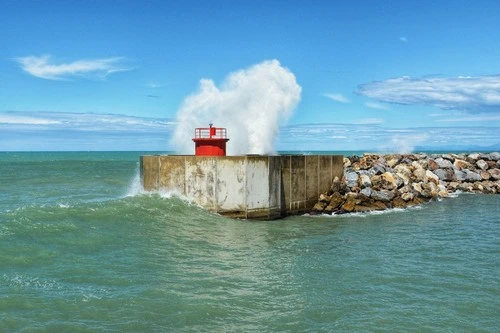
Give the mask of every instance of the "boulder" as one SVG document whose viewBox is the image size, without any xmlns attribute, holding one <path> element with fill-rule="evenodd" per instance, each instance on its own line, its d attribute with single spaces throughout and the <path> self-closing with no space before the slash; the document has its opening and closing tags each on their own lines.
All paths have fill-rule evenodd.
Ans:
<svg viewBox="0 0 500 333">
<path fill-rule="evenodd" d="M 434 159 L 429 159 L 428 164 L 428 166 L 429 170 L 433 171 L 440 168 L 440 167 L 436 162 Z"/>
<path fill-rule="evenodd" d="M 454 177 L 454 173 L 452 169 L 447 168 L 445 169 L 438 169 L 433 171 L 433 172 L 437 177 L 438 175 L 439 180 L 444 181 L 452 181 Z"/>
<path fill-rule="evenodd" d="M 457 189 L 458 191 L 467 192 L 471 192 L 473 191 L 473 187 L 472 184 L 468 183 L 460 183 L 459 185 L 458 183 Z"/>
<path fill-rule="evenodd" d="M 473 154 L 469 154 L 467 159 L 470 161 L 477 161 L 480 157 L 481 155 L 477 153 L 471 153 Z"/>
<path fill-rule="evenodd" d="M 459 184 L 458 182 L 452 181 L 454 182 L 449 182 L 447 186 L 447 190 L 450 192 L 454 192 L 456 191 Z"/>
<path fill-rule="evenodd" d="M 359 177 L 358 173 L 357 173 L 353 171 L 348 171 L 350 172 L 346 172 L 345 175 L 346 183 L 348 187 L 353 187 L 357 186 Z"/>
<path fill-rule="evenodd" d="M 398 174 L 393 174 L 393 176 L 395 180 L 397 188 L 400 188 L 406 184 L 405 181 L 405 179 Z"/>
<path fill-rule="evenodd" d="M 345 197 L 338 192 L 336 192 L 332 194 L 331 199 L 328 205 L 329 206 L 333 208 L 331 209 L 338 209 L 343 205 L 345 201 Z"/>
<path fill-rule="evenodd" d="M 400 161 L 400 157 L 392 156 L 388 159 L 387 160 L 387 165 L 391 168 L 395 167 L 399 162 Z"/>
<path fill-rule="evenodd" d="M 323 202 L 317 202 L 312 209 L 313 212 L 323 212 L 327 205 L 327 203 Z"/>
<path fill-rule="evenodd" d="M 360 192 L 360 194 L 362 194 L 368 197 L 370 197 L 372 192 L 372 191 L 371 187 L 365 187 L 367 188 L 363 188 Z"/>
<path fill-rule="evenodd" d="M 371 194 L 371 198 L 378 201 L 387 202 L 393 199 L 394 198 L 394 194 L 392 191 L 384 190 L 377 191 L 373 190 Z"/>
<path fill-rule="evenodd" d="M 462 159 L 455 159 L 454 163 L 453 164 L 454 167 L 459 170 L 463 170 L 465 169 L 472 170 L 473 168 L 472 164 Z"/>
<path fill-rule="evenodd" d="M 386 172 L 380 175 L 376 175 L 371 178 L 371 182 L 374 189 L 381 189 L 392 190 L 397 189 L 398 186 L 396 180 L 393 175 L 389 172 Z"/>
<path fill-rule="evenodd" d="M 465 170 L 465 181 L 468 182 L 472 182 L 481 181 L 482 179 L 481 175 L 475 172 L 469 170 Z"/>
<path fill-rule="evenodd" d="M 460 182 L 465 181 L 467 174 L 463 171 L 458 170 L 454 170 L 454 178 L 455 180 Z"/>
<path fill-rule="evenodd" d="M 491 174 L 489 172 L 485 171 L 480 171 L 480 173 L 479 173 L 482 179 L 485 180 L 489 180 L 491 178 Z"/>
<path fill-rule="evenodd" d="M 488 172 L 493 180 L 500 180 L 500 169 L 496 168 L 488 170 Z"/>
<path fill-rule="evenodd" d="M 444 159 L 443 157 L 438 157 L 440 158 L 435 159 L 435 161 L 441 169 L 448 168 L 453 168 L 453 166 L 452 162 L 448 159 Z"/>
<path fill-rule="evenodd" d="M 483 185 L 479 182 L 475 182 L 473 185 L 473 189 L 474 191 L 482 193 L 484 189 Z"/>
<path fill-rule="evenodd" d="M 373 203 L 374 200 L 370 198 L 371 197 L 365 195 L 361 193 L 359 193 L 356 198 L 356 205 L 369 206 Z"/>
<path fill-rule="evenodd" d="M 345 157 L 344 156 L 343 163 L 344 168 L 347 168 L 351 166 L 352 164 L 350 160 L 351 159 L 349 159 Z"/>
<path fill-rule="evenodd" d="M 449 161 L 453 163 L 455 159 L 451 154 L 445 154 L 441 155 L 442 159 L 448 160 Z"/>
<path fill-rule="evenodd" d="M 424 183 L 420 182 L 418 183 L 412 183 L 411 186 L 414 192 L 416 192 L 417 195 L 421 195 L 423 191 L 422 184 Z"/>
<path fill-rule="evenodd" d="M 436 174 L 429 170 L 426 170 L 425 175 L 427 183 L 428 182 L 432 182 L 436 184 L 436 185 L 439 184 L 439 178 Z"/>
<path fill-rule="evenodd" d="M 393 201 L 393 207 L 396 208 L 406 208 L 408 205 L 406 200 L 402 199 L 402 197 L 395 197 Z"/>
<path fill-rule="evenodd" d="M 365 174 L 362 174 L 359 176 L 359 180 L 358 180 L 360 188 L 364 189 L 365 188 L 373 186 L 369 176 Z"/>
<path fill-rule="evenodd" d="M 438 196 L 442 198 L 442 197 L 446 197 L 448 196 L 448 192 L 446 186 L 445 186 L 441 184 L 439 185 L 438 186 Z"/>
<path fill-rule="evenodd" d="M 370 170 L 371 170 L 372 174 L 377 175 L 379 175 L 385 172 L 386 172 L 386 167 L 381 163 L 377 161 L 378 162 L 375 162 Z"/>
<path fill-rule="evenodd" d="M 326 194 L 320 194 L 319 199 L 320 202 L 329 203 L 331 199 L 331 197 Z"/>
<path fill-rule="evenodd" d="M 479 160 L 475 163 L 479 169 L 484 170 L 482 171 L 486 171 L 488 168 L 488 163 L 485 161 L 481 159 L 482 160 Z"/>
<path fill-rule="evenodd" d="M 334 179 L 330 188 L 330 193 L 338 193 L 336 192 L 342 193 L 345 187 L 345 184 L 336 176 Z"/>
<path fill-rule="evenodd" d="M 413 171 L 413 180 L 417 182 L 421 182 L 426 181 L 426 170 L 422 168 L 418 168 Z"/>
<path fill-rule="evenodd" d="M 408 202 L 414 199 L 414 197 L 413 193 L 403 193 L 401 196 L 401 197 L 404 201 Z"/>
<path fill-rule="evenodd" d="M 341 207 L 342 210 L 346 212 L 353 212 L 356 205 L 356 197 L 352 196 L 348 196 L 346 200 L 342 206 Z"/>
<path fill-rule="evenodd" d="M 423 191 L 422 192 L 422 196 L 426 198 L 434 198 L 438 197 L 438 193 L 439 191 L 438 187 L 435 183 L 431 182 L 426 183 L 422 184 Z"/>
<path fill-rule="evenodd" d="M 375 201 L 372 205 L 374 208 L 375 206 L 375 210 L 384 210 L 388 208 L 390 208 L 383 202 L 379 201 Z"/>
<path fill-rule="evenodd" d="M 499 161 L 500 159 L 500 153 L 498 152 L 493 152 L 487 155 L 487 159 L 491 161 Z"/>
</svg>

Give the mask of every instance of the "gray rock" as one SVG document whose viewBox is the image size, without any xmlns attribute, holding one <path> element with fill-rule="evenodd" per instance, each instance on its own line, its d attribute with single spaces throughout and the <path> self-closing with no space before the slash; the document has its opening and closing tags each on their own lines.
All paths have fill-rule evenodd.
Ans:
<svg viewBox="0 0 500 333">
<path fill-rule="evenodd" d="M 366 197 L 370 197 L 372 193 L 372 189 L 369 187 L 365 187 L 367 188 L 363 188 L 360 192 L 362 194 L 366 196 Z"/>
<path fill-rule="evenodd" d="M 481 181 L 482 179 L 481 175 L 475 172 L 469 170 L 465 170 L 465 174 L 466 174 L 465 179 L 466 180 L 464 181 L 471 182 Z"/>
<path fill-rule="evenodd" d="M 426 181 L 429 182 L 433 182 L 437 185 L 439 182 L 439 178 L 436 174 L 429 170 L 426 170 Z"/>
<path fill-rule="evenodd" d="M 412 193 L 403 193 L 401 196 L 402 199 L 407 202 L 413 200 L 414 196 Z"/>
<path fill-rule="evenodd" d="M 492 169 L 488 170 L 488 172 L 491 176 L 491 179 L 496 180 L 500 180 L 500 169 L 494 168 L 496 169 Z"/>
<path fill-rule="evenodd" d="M 413 175 L 413 176 L 417 182 L 425 181 L 426 179 L 426 170 L 422 168 L 418 168 L 414 170 Z"/>
<path fill-rule="evenodd" d="M 358 185 L 358 182 L 359 176 L 356 172 L 350 171 L 352 172 L 346 172 L 345 176 L 346 182 L 348 187 L 354 187 Z"/>
<path fill-rule="evenodd" d="M 434 174 L 437 175 L 440 180 L 445 181 L 451 181 L 453 180 L 454 172 L 450 169 L 446 168 L 448 169 L 440 169 L 434 170 Z"/>
<path fill-rule="evenodd" d="M 467 174 L 463 171 L 458 170 L 454 170 L 454 175 L 456 180 L 460 182 L 465 181 Z"/>
<path fill-rule="evenodd" d="M 370 176 L 363 174 L 359 176 L 359 185 L 362 189 L 364 188 L 371 187 L 372 183 L 371 184 Z"/>
<path fill-rule="evenodd" d="M 492 161 L 499 161 L 500 159 L 500 153 L 498 152 L 493 152 L 487 155 L 488 156 L 487 158 Z"/>
<path fill-rule="evenodd" d="M 441 169 L 448 168 L 453 168 L 453 165 L 451 161 L 447 159 L 445 159 L 441 157 L 440 157 L 436 159 L 435 160 L 435 161 Z"/>
<path fill-rule="evenodd" d="M 468 157 L 469 159 L 474 160 L 478 160 L 480 158 L 480 154 L 476 153 L 471 153 L 473 154 L 469 154 Z"/>
<path fill-rule="evenodd" d="M 450 154 L 442 154 L 441 156 L 442 158 L 450 161 L 453 162 L 455 158 Z"/>
<path fill-rule="evenodd" d="M 390 191 L 386 190 L 381 190 L 379 191 L 372 191 L 371 196 L 373 199 L 384 202 L 387 202 L 393 199 L 394 197 L 394 193 Z"/>
<path fill-rule="evenodd" d="M 370 170 L 373 174 L 374 175 L 378 175 L 383 173 L 386 172 L 386 169 L 384 165 L 378 162 L 377 162 L 373 164 L 372 168 L 370 168 Z"/>
<path fill-rule="evenodd" d="M 490 173 L 486 171 L 480 171 L 480 174 L 483 180 L 489 180 L 491 177 Z"/>
<path fill-rule="evenodd" d="M 488 169 L 488 163 L 485 161 L 481 159 L 482 160 L 479 160 L 475 163 L 480 169 L 484 171 Z"/>
</svg>

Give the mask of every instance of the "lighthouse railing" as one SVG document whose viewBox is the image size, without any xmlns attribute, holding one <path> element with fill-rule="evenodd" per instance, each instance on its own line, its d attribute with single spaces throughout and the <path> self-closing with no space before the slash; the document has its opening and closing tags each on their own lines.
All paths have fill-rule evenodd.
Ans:
<svg viewBox="0 0 500 333">
<path fill-rule="evenodd" d="M 226 139 L 227 135 L 226 128 L 220 128 L 213 127 L 209 128 L 196 128 L 195 131 L 195 139 Z"/>
</svg>

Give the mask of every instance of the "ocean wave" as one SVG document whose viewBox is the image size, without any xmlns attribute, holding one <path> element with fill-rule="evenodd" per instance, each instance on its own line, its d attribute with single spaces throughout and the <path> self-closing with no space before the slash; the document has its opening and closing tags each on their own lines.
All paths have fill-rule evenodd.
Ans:
<svg viewBox="0 0 500 333">
<path fill-rule="evenodd" d="M 405 208 L 394 208 L 382 210 L 376 210 L 361 212 L 357 212 L 341 214 L 304 214 L 303 216 L 315 218 L 343 218 L 341 219 L 348 218 L 365 218 L 370 216 L 381 215 L 400 213 L 405 213 L 411 210 L 419 209 L 423 208 L 420 206 L 413 206 Z"/>
<path fill-rule="evenodd" d="M 22 289 L 41 290 L 45 292 L 57 293 L 63 296 L 75 298 L 83 302 L 88 302 L 95 299 L 100 300 L 110 294 L 109 288 L 99 286 L 87 285 L 77 285 L 60 282 L 50 279 L 44 279 L 40 277 L 23 274 L 14 273 L 9 275 L 5 274 L 0 277 L 1 284 L 11 288 Z"/>
<path fill-rule="evenodd" d="M 140 196 L 152 196 L 157 195 L 165 199 L 169 199 L 174 197 L 180 199 L 185 202 L 192 203 L 192 199 L 182 194 L 177 190 L 174 189 L 170 190 L 163 189 L 161 190 L 156 190 L 150 191 L 144 190 L 143 186 L 141 182 L 139 170 L 136 170 L 135 174 L 130 183 L 125 194 L 124 194 L 123 198 L 133 197 Z"/>
</svg>

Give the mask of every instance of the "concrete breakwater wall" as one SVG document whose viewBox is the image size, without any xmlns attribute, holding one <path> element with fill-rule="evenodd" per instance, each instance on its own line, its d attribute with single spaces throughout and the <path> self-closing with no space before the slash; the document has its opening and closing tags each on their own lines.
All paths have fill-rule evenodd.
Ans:
<svg viewBox="0 0 500 333">
<path fill-rule="evenodd" d="M 344 159 L 344 176 L 335 178 L 329 190 L 320 195 L 319 200 L 313 208 L 313 212 L 332 214 L 378 210 L 390 208 L 403 208 L 446 196 L 457 191 L 475 193 L 500 194 L 500 152 L 485 154 L 474 153 L 470 154 L 392 154 L 388 155 L 366 154 L 362 156 L 351 156 Z"/>
<path fill-rule="evenodd" d="M 329 190 L 333 178 L 343 177 L 343 155 L 294 155 L 272 156 L 253 155 L 241 156 L 213 156 L 151 155 L 141 157 L 140 161 L 141 181 L 144 189 L 148 191 L 157 190 L 171 190 L 176 191 L 208 210 L 235 218 L 256 219 L 273 219 L 290 215 L 309 212 L 317 201 L 318 194 Z"/>
</svg>

